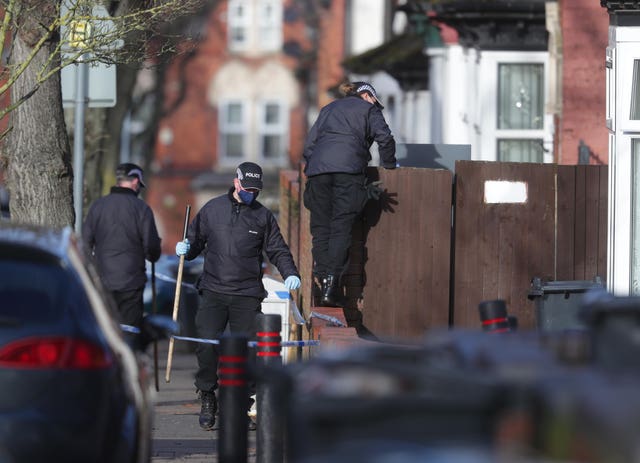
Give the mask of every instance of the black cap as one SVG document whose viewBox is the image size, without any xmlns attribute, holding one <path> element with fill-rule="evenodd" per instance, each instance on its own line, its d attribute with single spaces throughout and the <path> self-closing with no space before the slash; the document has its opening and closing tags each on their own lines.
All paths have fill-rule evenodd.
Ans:
<svg viewBox="0 0 640 463">
<path fill-rule="evenodd" d="M 116 169 L 116 178 L 119 180 L 126 178 L 130 179 L 134 178 L 138 178 L 141 186 L 146 188 L 146 186 L 143 180 L 143 169 L 136 164 L 132 163 L 121 163 Z"/>
<path fill-rule="evenodd" d="M 358 95 L 364 92 L 368 93 L 375 99 L 376 103 L 375 103 L 380 109 L 384 109 L 384 107 L 381 103 L 373 86 L 366 82 L 353 82 L 356 86 L 356 92 Z"/>
<path fill-rule="evenodd" d="M 236 172 L 242 188 L 246 189 L 251 188 L 261 190 L 263 186 L 262 178 L 263 174 L 261 167 L 253 162 L 242 162 L 237 168 Z"/>
</svg>

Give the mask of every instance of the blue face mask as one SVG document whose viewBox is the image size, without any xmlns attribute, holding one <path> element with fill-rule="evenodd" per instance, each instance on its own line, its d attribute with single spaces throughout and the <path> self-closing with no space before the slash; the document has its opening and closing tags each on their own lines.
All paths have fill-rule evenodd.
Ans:
<svg viewBox="0 0 640 463">
<path fill-rule="evenodd" d="M 245 190 L 240 189 L 238 192 L 238 196 L 239 196 L 242 202 L 248 205 L 252 203 L 257 197 L 258 196 L 258 192 L 253 193 Z"/>
</svg>

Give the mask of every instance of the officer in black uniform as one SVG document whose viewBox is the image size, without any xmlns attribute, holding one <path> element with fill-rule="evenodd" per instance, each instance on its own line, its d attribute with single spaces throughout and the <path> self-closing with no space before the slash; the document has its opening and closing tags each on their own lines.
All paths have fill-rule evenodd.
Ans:
<svg viewBox="0 0 640 463">
<path fill-rule="evenodd" d="M 145 187 L 143 179 L 143 171 L 138 165 L 131 163 L 123 163 L 116 168 L 116 186 L 112 187 L 109 194 L 97 200 L 91 205 L 82 227 L 82 238 L 88 250 L 93 254 L 100 277 L 106 289 L 110 290 L 118 306 L 122 323 L 140 328 L 144 311 L 143 294 L 146 278 L 145 259 L 155 263 L 161 255 L 161 243 L 151 208 L 138 197 L 141 188 Z"/>
<path fill-rule="evenodd" d="M 288 246 L 282 236 L 273 213 L 256 200 L 263 186 L 263 171 L 256 163 L 244 162 L 238 166 L 233 186 L 226 194 L 212 199 L 203 206 L 188 227 L 186 240 L 176 243 L 176 254 L 190 261 L 204 252 L 204 263 L 203 272 L 196 285 L 199 292 L 199 304 L 195 320 L 197 335 L 204 339 L 219 339 L 228 324 L 231 332 L 255 333 L 256 315 L 261 312 L 261 303 L 267 294 L 262 282 L 263 272 L 263 251 L 284 279 L 285 285 L 289 291 L 300 287 L 300 277 Z M 202 405 L 199 421 L 201 427 L 207 430 L 212 429 L 215 423 L 218 355 L 218 348 L 212 344 L 198 343 L 196 349 L 198 368 L 195 378 L 195 385 L 200 394 Z"/>
<path fill-rule="evenodd" d="M 303 154 L 306 164 L 304 171 L 307 177 L 304 195 L 304 205 L 310 212 L 310 230 L 312 237 L 312 252 L 314 263 L 314 277 L 321 285 L 321 305 L 332 306 L 342 306 L 342 296 L 340 288 L 340 278 L 347 266 L 353 223 L 364 207 L 368 198 L 365 182 L 365 170 L 371 158 L 369 150 L 373 142 L 377 141 L 382 167 L 389 169 L 396 168 L 395 141 L 382 113 L 383 108 L 373 87 L 365 82 L 342 83 L 339 90 L 345 97 L 334 101 L 323 107 L 306 140 Z"/>
</svg>

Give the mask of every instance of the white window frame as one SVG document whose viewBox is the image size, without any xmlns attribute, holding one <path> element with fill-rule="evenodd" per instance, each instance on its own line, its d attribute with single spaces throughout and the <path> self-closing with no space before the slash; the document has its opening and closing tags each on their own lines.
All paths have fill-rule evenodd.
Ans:
<svg viewBox="0 0 640 463">
<path fill-rule="evenodd" d="M 549 99 L 549 57 L 547 52 L 534 52 L 516 51 L 512 52 L 498 51 L 482 51 L 479 68 L 479 83 L 478 88 L 480 92 L 479 111 L 480 117 L 480 152 L 477 160 L 496 161 L 498 156 L 498 139 L 541 139 L 545 150 L 543 154 L 543 163 L 553 163 L 553 134 L 552 127 L 553 121 L 552 116 L 545 111 L 543 118 L 543 128 L 539 130 L 506 130 L 497 128 L 499 68 L 499 64 L 542 64 L 544 68 L 544 109 Z"/>
<path fill-rule="evenodd" d="M 634 233 L 640 233 L 634 225 L 634 208 L 637 216 L 640 205 L 638 199 L 634 197 L 634 182 L 640 181 L 635 175 L 640 163 L 640 153 L 634 153 L 633 147 L 634 141 L 640 144 L 640 120 L 630 119 L 630 105 L 633 86 L 633 68 L 635 60 L 640 60 L 640 32 L 636 28 L 615 26 L 609 30 L 609 47 L 607 51 L 607 126 L 609 130 L 609 196 L 607 289 L 618 296 L 637 295 L 638 287 L 634 287 L 633 279 L 640 273 L 640 269 L 634 269 Z"/>
<path fill-rule="evenodd" d="M 257 102 L 257 109 L 256 113 L 257 117 L 256 132 L 258 160 L 272 166 L 274 165 L 283 167 L 287 165 L 288 161 L 288 154 L 286 150 L 289 145 L 289 112 L 288 107 L 285 101 L 274 99 L 265 99 Z M 278 158 L 264 158 L 263 135 L 279 135 L 282 140 L 282 145 L 283 151 Z M 266 110 L 268 105 L 277 105 L 279 113 L 279 120 L 277 124 L 266 124 Z"/>
<path fill-rule="evenodd" d="M 228 47 L 230 51 L 237 52 L 246 51 L 250 46 L 252 42 L 252 30 L 251 23 L 253 16 L 253 4 L 252 0 L 229 0 L 227 16 L 228 38 Z M 244 41 L 241 42 L 234 39 L 233 32 L 235 28 L 240 28 L 244 30 Z M 243 15 L 236 14 L 240 8 L 243 10 Z"/>
<path fill-rule="evenodd" d="M 276 52 L 281 50 L 283 41 L 282 32 L 282 23 L 283 11 L 282 0 L 258 0 L 258 4 L 256 10 L 258 13 L 257 18 L 257 41 L 256 45 L 260 51 L 269 52 Z M 270 16 L 266 13 L 269 7 L 272 12 Z"/>
<path fill-rule="evenodd" d="M 633 89 L 633 68 L 635 60 L 640 61 L 640 50 L 638 46 L 638 42 L 622 43 L 617 47 L 617 92 L 619 92 L 618 107 L 613 109 L 616 113 L 616 122 L 617 128 L 612 129 L 626 132 L 640 132 L 640 119 L 634 120 L 630 119 L 630 111 Z M 640 87 L 637 91 L 640 91 Z"/>
<path fill-rule="evenodd" d="M 224 166 L 234 166 L 243 161 L 247 160 L 248 146 L 250 136 L 250 132 L 248 124 L 251 106 L 246 100 L 238 99 L 227 99 L 220 102 L 219 106 L 218 141 L 219 163 Z M 237 134 L 242 135 L 242 157 L 236 158 L 227 155 L 226 138 L 226 134 Z M 228 117 L 229 107 L 238 103 L 241 107 L 241 123 L 228 123 Z"/>
<path fill-rule="evenodd" d="M 277 52 L 281 51 L 283 40 L 283 0 L 229 0 L 227 17 L 228 37 L 228 50 L 235 53 L 246 53 L 251 54 Z M 240 27 L 244 32 L 244 41 L 241 42 L 233 39 L 233 30 Z M 237 15 L 239 6 L 243 8 L 243 15 Z M 270 10 L 271 14 L 266 13 Z"/>
<path fill-rule="evenodd" d="M 606 87 L 606 127 L 610 130 L 615 131 L 616 92 L 615 77 L 614 71 L 616 59 L 616 49 L 612 47 L 607 47 L 606 50 L 605 69 Z"/>
</svg>

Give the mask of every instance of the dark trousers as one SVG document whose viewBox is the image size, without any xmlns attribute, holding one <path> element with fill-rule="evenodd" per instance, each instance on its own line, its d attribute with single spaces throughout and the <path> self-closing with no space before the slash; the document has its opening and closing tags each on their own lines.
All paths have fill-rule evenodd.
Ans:
<svg viewBox="0 0 640 463">
<path fill-rule="evenodd" d="M 361 212 L 366 202 L 365 178 L 364 174 L 355 174 L 333 173 L 309 177 L 306 184 L 304 195 L 304 205 L 310 212 L 310 230 L 312 237 L 312 254 L 314 262 L 314 274 L 320 277 L 328 275 L 341 276 L 347 266 L 349 251 L 352 239 L 352 228 L 356 219 Z"/>
<path fill-rule="evenodd" d="M 121 323 L 127 325 L 139 328 L 141 327 L 144 309 L 143 298 L 143 288 L 138 289 L 125 291 L 113 291 L 111 292 L 117 304 L 118 310 L 120 315 Z"/>
<path fill-rule="evenodd" d="M 219 340 L 228 324 L 230 332 L 237 333 L 245 333 L 250 339 L 254 337 L 255 333 L 257 315 L 261 312 L 261 305 L 262 299 L 252 297 L 221 294 L 202 289 L 200 296 L 198 309 L 195 319 L 196 330 L 198 338 Z M 218 377 L 217 372 L 219 351 L 217 345 L 199 342 L 196 346 L 196 355 L 198 363 L 198 369 L 195 376 L 195 385 L 198 390 L 211 392 L 218 388 Z"/>
</svg>

